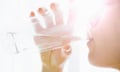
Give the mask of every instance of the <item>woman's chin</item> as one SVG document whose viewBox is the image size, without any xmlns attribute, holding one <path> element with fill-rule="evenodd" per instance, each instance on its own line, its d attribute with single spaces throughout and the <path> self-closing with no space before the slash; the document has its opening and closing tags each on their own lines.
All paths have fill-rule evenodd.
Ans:
<svg viewBox="0 0 120 72">
<path fill-rule="evenodd" d="M 102 61 L 100 57 L 97 57 L 90 52 L 89 51 L 88 59 L 90 64 L 94 66 L 99 67 L 110 68 L 114 68 L 116 67 L 112 66 L 112 63 L 107 62 L 103 60 Z"/>
<path fill-rule="evenodd" d="M 103 64 L 92 57 L 91 56 L 89 53 L 88 59 L 90 64 L 94 66 L 101 67 L 105 67 L 105 65 L 103 65 Z"/>
<path fill-rule="evenodd" d="M 108 67 L 107 63 L 106 65 L 107 61 L 106 63 L 104 59 L 103 57 L 104 56 L 102 56 L 97 53 L 95 53 L 96 51 L 95 52 L 96 48 L 96 47 L 94 39 L 90 39 L 87 43 L 88 48 L 89 50 L 88 57 L 90 64 L 95 65 L 93 66 L 104 67 Z"/>
</svg>

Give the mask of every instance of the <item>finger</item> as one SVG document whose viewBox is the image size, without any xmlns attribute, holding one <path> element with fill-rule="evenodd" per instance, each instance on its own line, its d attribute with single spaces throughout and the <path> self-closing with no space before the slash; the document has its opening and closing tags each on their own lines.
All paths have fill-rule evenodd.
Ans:
<svg viewBox="0 0 120 72">
<path fill-rule="evenodd" d="M 30 13 L 31 21 L 34 25 L 35 29 L 36 32 L 39 33 L 45 29 L 40 25 L 40 24 L 39 20 L 35 17 L 35 13 L 33 12 Z"/>
<path fill-rule="evenodd" d="M 63 38 L 63 44 L 68 44 L 74 41 L 77 41 L 82 39 L 79 37 L 70 36 L 72 37 L 68 36 L 65 36 L 67 37 Z"/>
<path fill-rule="evenodd" d="M 35 26 L 35 30 L 37 34 L 43 33 L 41 34 L 43 34 L 45 29 L 39 24 L 41 23 L 36 23 Z"/>
<path fill-rule="evenodd" d="M 72 31 L 73 25 L 75 22 L 75 12 L 71 9 L 70 8 L 69 12 L 67 24 L 68 28 L 70 28 Z"/>
<path fill-rule="evenodd" d="M 66 45 L 65 47 L 64 45 L 63 52 L 64 50 L 63 54 L 68 55 L 70 55 L 72 51 L 71 47 L 69 46 L 71 45 Z"/>
<path fill-rule="evenodd" d="M 45 43 L 43 44 L 51 45 L 52 47 L 61 46 L 62 39 L 61 41 L 61 39 L 57 37 L 45 36 L 34 36 L 34 39 L 37 45 L 41 44 Z"/>
<path fill-rule="evenodd" d="M 35 13 L 33 11 L 30 13 L 31 21 L 32 23 L 37 22 L 39 21 L 35 18 Z"/>
<path fill-rule="evenodd" d="M 30 17 L 34 17 L 35 15 L 36 14 L 32 11 L 30 14 Z"/>
<path fill-rule="evenodd" d="M 50 15 L 50 13 L 47 9 L 43 8 L 39 8 L 38 11 L 39 14 L 41 14 L 45 21 L 46 26 L 49 28 L 54 26 L 54 19 L 52 15 L 51 13 Z"/>
<path fill-rule="evenodd" d="M 57 4 L 53 3 L 50 5 L 50 7 L 54 13 L 55 17 L 56 25 L 59 25 L 64 24 L 63 16 L 62 12 L 58 6 Z"/>
</svg>

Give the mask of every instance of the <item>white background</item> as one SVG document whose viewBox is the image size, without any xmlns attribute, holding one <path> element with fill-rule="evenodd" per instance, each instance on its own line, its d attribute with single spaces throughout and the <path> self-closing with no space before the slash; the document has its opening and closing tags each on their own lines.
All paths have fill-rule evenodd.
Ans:
<svg viewBox="0 0 120 72">
<path fill-rule="evenodd" d="M 38 7 L 49 4 L 50 1 L 48 0 L 0 0 L 0 72 L 40 72 L 41 70 L 41 62 L 38 48 L 35 45 L 32 39 L 33 29 L 31 24 L 29 20 L 29 14 L 31 10 L 37 10 Z M 73 50 L 72 54 L 65 65 L 64 72 L 117 72 L 116 70 L 103 68 L 93 67 L 95 66 L 90 65 L 87 59 L 88 48 L 86 46 L 84 42 L 80 41 L 81 42 L 76 42 L 72 43 L 72 50 Z M 95 3 L 95 0 L 91 1 L 92 0 L 78 0 L 75 5 L 76 5 L 76 9 L 78 16 L 77 20 L 75 24 L 75 29 L 74 33 L 75 35 L 84 37 L 86 28 L 87 22 L 90 16 L 96 12 L 99 7 L 99 9 L 100 11 L 100 8 L 103 8 L 98 6 L 99 5 L 101 4 L 100 0 L 97 1 L 100 1 Z M 16 41 L 19 53 L 16 53 L 15 47 L 14 45 L 14 41 Z M 9 34 L 10 32 L 15 33 L 15 40 L 13 40 L 12 36 Z M 97 5 L 97 9 L 95 5 Z M 62 2 L 62 0 L 59 1 Z M 64 4 L 63 2 L 62 4 Z"/>
</svg>

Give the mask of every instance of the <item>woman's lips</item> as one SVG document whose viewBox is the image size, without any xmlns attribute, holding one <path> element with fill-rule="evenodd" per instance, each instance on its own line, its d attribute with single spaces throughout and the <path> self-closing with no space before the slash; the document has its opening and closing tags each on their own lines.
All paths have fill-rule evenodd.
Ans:
<svg viewBox="0 0 120 72">
<path fill-rule="evenodd" d="M 88 48 L 91 48 L 93 43 L 93 39 L 89 39 L 87 43 Z"/>
<path fill-rule="evenodd" d="M 89 43 L 93 41 L 93 39 L 89 39 L 88 42 Z"/>
<path fill-rule="evenodd" d="M 88 32 L 88 42 L 87 43 L 88 47 L 90 47 L 92 42 L 94 41 L 92 40 L 94 40 L 92 35 L 91 32 Z"/>
</svg>

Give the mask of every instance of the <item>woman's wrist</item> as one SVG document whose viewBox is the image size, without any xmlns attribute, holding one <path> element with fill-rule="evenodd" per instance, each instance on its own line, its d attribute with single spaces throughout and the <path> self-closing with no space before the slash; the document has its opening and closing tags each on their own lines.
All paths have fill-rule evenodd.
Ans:
<svg viewBox="0 0 120 72">
<path fill-rule="evenodd" d="M 66 45 L 62 48 L 57 49 L 50 51 L 52 50 L 50 50 L 43 52 L 40 53 L 42 62 L 42 72 L 62 72 L 64 67 L 65 62 L 70 54 L 71 54 L 71 49 L 69 45 Z"/>
<path fill-rule="evenodd" d="M 42 72 L 63 72 L 63 67 L 53 66 L 42 66 Z"/>
</svg>

